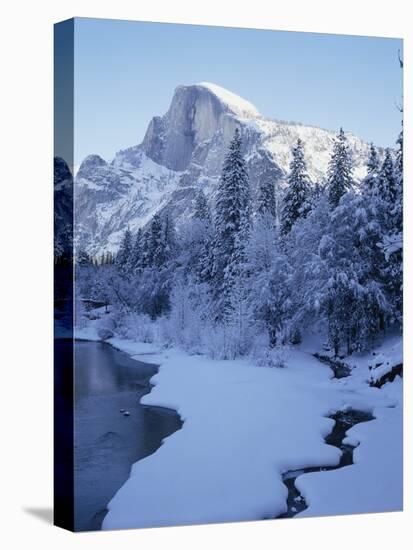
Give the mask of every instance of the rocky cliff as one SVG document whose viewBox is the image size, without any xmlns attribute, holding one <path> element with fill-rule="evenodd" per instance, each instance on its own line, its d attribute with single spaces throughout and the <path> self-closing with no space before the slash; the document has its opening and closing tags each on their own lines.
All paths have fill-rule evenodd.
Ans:
<svg viewBox="0 0 413 550">
<path fill-rule="evenodd" d="M 128 226 L 134 231 L 148 222 L 155 212 L 166 208 L 170 211 L 177 223 L 191 216 L 194 197 L 198 188 L 203 189 L 209 201 L 213 204 L 224 157 L 236 127 L 240 128 L 253 197 L 261 178 L 275 182 L 277 197 L 281 196 L 291 157 L 291 149 L 299 137 L 304 141 L 309 174 L 313 182 L 320 181 L 325 177 L 335 135 L 333 132 L 315 127 L 269 119 L 262 116 L 252 104 L 229 91 L 208 82 L 190 86 L 178 86 L 166 115 L 152 117 L 142 143 L 118 152 L 112 162 L 108 163 L 96 155 L 89 156 L 82 163 L 75 179 L 76 218 L 76 240 L 93 255 L 105 250 L 117 251 L 123 230 Z M 360 180 L 365 174 L 369 145 L 349 133 L 348 138 L 353 159 L 355 180 Z"/>
</svg>

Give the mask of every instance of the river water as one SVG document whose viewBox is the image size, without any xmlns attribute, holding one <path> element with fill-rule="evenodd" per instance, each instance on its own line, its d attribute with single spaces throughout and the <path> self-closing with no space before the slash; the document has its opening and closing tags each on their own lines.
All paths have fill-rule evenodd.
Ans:
<svg viewBox="0 0 413 550">
<path fill-rule="evenodd" d="M 75 531 L 100 530 L 102 521 L 106 513 L 106 505 L 128 478 L 132 464 L 156 451 L 164 438 L 181 428 L 182 423 L 175 411 L 163 408 L 144 406 L 140 404 L 140 398 L 151 390 L 149 379 L 157 372 L 157 367 L 137 361 L 106 344 L 98 342 L 85 342 L 77 341 L 75 347 L 75 453 L 74 457 L 75 473 Z M 59 346 L 71 346 L 71 341 L 60 341 Z M 127 417 L 122 410 L 130 413 Z"/>
</svg>

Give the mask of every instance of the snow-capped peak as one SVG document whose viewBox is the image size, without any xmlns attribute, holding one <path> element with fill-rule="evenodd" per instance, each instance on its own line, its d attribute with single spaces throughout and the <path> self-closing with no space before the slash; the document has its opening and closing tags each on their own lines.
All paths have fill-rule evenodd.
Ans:
<svg viewBox="0 0 413 550">
<path fill-rule="evenodd" d="M 268 119 L 261 115 L 252 104 L 235 94 L 215 84 L 203 82 L 199 84 L 177 86 L 167 112 L 162 116 L 153 116 L 142 143 L 119 152 L 113 162 L 109 163 L 97 155 L 91 155 L 84 160 L 76 176 L 78 239 L 89 253 L 99 254 L 103 251 L 117 251 L 125 227 L 135 230 L 147 223 L 154 213 L 164 209 L 172 216 L 177 225 L 192 215 L 196 191 L 201 188 L 213 206 L 224 160 L 236 128 L 240 128 L 252 193 L 256 193 L 263 178 L 274 181 L 277 196 L 281 197 L 291 161 L 291 151 L 299 137 L 304 143 L 308 173 L 312 182 L 323 182 L 333 150 L 335 133 L 318 128 Z M 370 147 L 354 136 L 348 134 L 348 145 L 353 158 L 354 180 L 359 181 L 366 175 L 366 164 Z M 95 214 L 91 215 L 91 205 L 97 204 Z"/>
<path fill-rule="evenodd" d="M 232 111 L 237 115 L 245 118 L 261 116 L 259 112 L 253 104 L 224 88 L 213 83 L 206 82 L 202 82 L 197 85 L 207 89 L 211 92 Z"/>
</svg>

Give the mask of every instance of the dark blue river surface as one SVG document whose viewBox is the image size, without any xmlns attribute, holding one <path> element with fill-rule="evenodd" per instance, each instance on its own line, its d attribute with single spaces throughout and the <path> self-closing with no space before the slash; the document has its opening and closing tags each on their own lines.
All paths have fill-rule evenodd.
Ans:
<svg viewBox="0 0 413 550">
<path fill-rule="evenodd" d="M 183 424 L 175 411 L 163 408 L 144 406 L 140 404 L 140 398 L 151 390 L 149 380 L 157 371 L 157 367 L 136 360 L 104 343 L 75 341 L 75 453 L 74 457 L 75 473 L 75 530 L 80 531 L 100 529 L 102 521 L 106 513 L 106 505 L 129 476 L 131 465 L 137 461 L 155 452 L 163 439 L 180 428 Z M 71 346 L 71 341 L 60 341 L 59 346 Z M 125 417 L 121 410 L 129 411 L 130 415 Z"/>
</svg>

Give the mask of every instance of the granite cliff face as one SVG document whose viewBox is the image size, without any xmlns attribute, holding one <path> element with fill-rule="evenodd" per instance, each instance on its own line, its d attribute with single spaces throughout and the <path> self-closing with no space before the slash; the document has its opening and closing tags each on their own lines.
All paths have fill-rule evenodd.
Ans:
<svg viewBox="0 0 413 550">
<path fill-rule="evenodd" d="M 245 117 L 260 116 L 252 105 L 245 104 L 244 108 L 236 104 L 237 98 L 231 96 L 226 104 L 218 94 L 217 87 L 205 84 L 191 86 L 180 86 L 176 89 L 169 109 L 164 117 L 154 117 L 150 123 L 142 145 L 143 151 L 154 161 L 172 170 L 183 171 L 188 168 L 192 160 L 204 161 L 206 159 L 205 150 L 208 141 L 213 139 L 219 131 L 224 139 L 227 143 L 232 137 L 236 124 L 235 117 Z"/>
<path fill-rule="evenodd" d="M 167 209 L 178 223 L 192 215 L 193 200 L 198 189 L 202 188 L 213 205 L 225 154 L 236 127 L 240 129 L 253 197 L 261 178 L 267 178 L 274 183 L 278 197 L 282 194 L 291 158 L 291 149 L 299 137 L 303 140 L 310 177 L 313 182 L 322 180 L 326 173 L 335 134 L 323 129 L 264 118 L 251 103 L 222 88 L 210 83 L 176 87 L 169 110 L 164 116 L 156 116 L 151 120 L 142 143 L 117 153 L 112 162 L 108 163 L 96 155 L 89 156 L 82 163 L 75 179 L 75 208 L 76 240 L 93 255 L 105 250 L 117 251 L 124 229 L 128 226 L 133 231 L 146 224 L 157 211 Z M 353 158 L 355 179 L 361 179 L 365 174 L 369 146 L 349 133 L 348 138 Z"/>
</svg>

